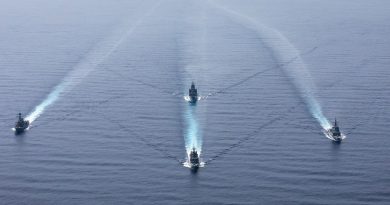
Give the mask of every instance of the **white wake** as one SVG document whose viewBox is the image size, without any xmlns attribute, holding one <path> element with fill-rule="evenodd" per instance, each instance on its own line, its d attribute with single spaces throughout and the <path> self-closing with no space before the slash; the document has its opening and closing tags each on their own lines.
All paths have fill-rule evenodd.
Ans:
<svg viewBox="0 0 390 205">
<path fill-rule="evenodd" d="M 145 14 L 140 18 L 133 24 L 129 26 L 128 23 L 125 23 L 112 32 L 111 35 L 95 46 L 73 69 L 62 81 L 61 83 L 56 86 L 40 104 L 36 106 L 32 112 L 26 117 L 26 120 L 30 121 L 30 124 L 36 120 L 46 109 L 48 107 L 54 103 L 59 99 L 61 95 L 73 89 L 77 85 L 87 76 L 100 64 L 116 50 L 128 37 L 132 35 L 135 30 L 139 25 L 143 23 L 146 18 L 151 15 L 161 2 L 159 2 L 154 6 Z"/>
<path fill-rule="evenodd" d="M 222 10 L 230 16 L 234 20 L 248 28 L 258 33 L 258 34 L 267 47 L 271 49 L 276 59 L 283 64 L 279 67 L 282 67 L 283 71 L 289 78 L 299 94 L 306 104 L 308 109 L 312 115 L 324 129 L 330 129 L 331 125 L 328 119 L 324 115 L 320 104 L 315 96 L 316 91 L 316 87 L 308 70 L 306 65 L 302 59 L 300 53 L 284 35 L 277 30 L 266 26 L 249 17 L 232 10 L 212 2 L 209 2 L 217 8 Z"/>
</svg>

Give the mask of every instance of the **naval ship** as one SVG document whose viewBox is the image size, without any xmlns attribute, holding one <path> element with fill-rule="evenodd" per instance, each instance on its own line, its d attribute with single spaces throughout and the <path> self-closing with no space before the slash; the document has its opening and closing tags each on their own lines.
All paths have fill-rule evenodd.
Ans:
<svg viewBox="0 0 390 205">
<path fill-rule="evenodd" d="M 193 83 L 192 81 L 191 88 L 189 90 L 189 102 L 192 103 L 196 103 L 198 99 L 198 95 L 197 90 L 195 87 L 194 81 Z"/>
<path fill-rule="evenodd" d="M 23 119 L 20 112 L 18 115 L 18 120 L 15 124 L 15 133 L 18 134 L 22 133 L 29 127 L 29 123 L 31 123 L 27 120 L 24 120 L 24 117 Z"/>
<path fill-rule="evenodd" d="M 191 169 L 195 171 L 200 167 L 200 162 L 199 155 L 195 148 L 193 148 L 190 153 L 189 156 L 189 164 Z"/>
<path fill-rule="evenodd" d="M 335 118 L 334 124 L 331 129 L 325 130 L 325 134 L 331 138 L 336 142 L 341 142 L 343 139 L 343 134 L 341 133 L 336 119 Z"/>
</svg>

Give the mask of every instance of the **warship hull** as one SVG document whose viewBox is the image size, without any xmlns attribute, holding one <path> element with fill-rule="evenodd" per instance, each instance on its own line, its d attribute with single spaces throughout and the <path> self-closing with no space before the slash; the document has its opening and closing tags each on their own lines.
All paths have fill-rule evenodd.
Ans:
<svg viewBox="0 0 390 205">
<path fill-rule="evenodd" d="M 329 130 L 325 130 L 323 131 L 326 136 L 330 139 L 335 142 L 340 142 L 344 139 L 344 135 L 342 134 L 339 136 L 334 136 L 332 132 Z"/>
<path fill-rule="evenodd" d="M 15 134 L 20 134 L 24 132 L 29 126 L 29 122 L 30 123 L 28 120 L 24 120 L 21 116 L 21 113 L 18 114 L 19 118 L 18 116 L 18 120 L 15 124 L 15 127 L 14 128 Z"/>
</svg>

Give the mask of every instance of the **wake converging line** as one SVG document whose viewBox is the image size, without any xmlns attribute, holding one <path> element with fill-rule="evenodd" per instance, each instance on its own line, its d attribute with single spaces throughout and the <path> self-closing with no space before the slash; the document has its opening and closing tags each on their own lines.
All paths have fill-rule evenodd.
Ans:
<svg viewBox="0 0 390 205">
<path fill-rule="evenodd" d="M 54 88 L 42 102 L 34 108 L 34 110 L 25 118 L 31 123 L 35 121 L 41 114 L 43 114 L 47 107 L 51 105 L 57 101 L 61 95 L 73 89 L 77 85 L 82 82 L 82 80 L 117 49 L 123 42 L 126 39 L 132 34 L 139 25 L 143 23 L 144 19 L 151 15 L 158 6 L 160 5 L 161 1 L 160 1 L 150 9 L 147 13 L 137 20 L 135 24 L 128 29 L 123 31 L 122 27 L 128 27 L 126 26 L 122 26 L 115 31 L 107 38 L 95 46 L 86 56 L 83 60 L 79 62 L 69 74 L 63 79 L 61 83 L 54 87 Z"/>
</svg>

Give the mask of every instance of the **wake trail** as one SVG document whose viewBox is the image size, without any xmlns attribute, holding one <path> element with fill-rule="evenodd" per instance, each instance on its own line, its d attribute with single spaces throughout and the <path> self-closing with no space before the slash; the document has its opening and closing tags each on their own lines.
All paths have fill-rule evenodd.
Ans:
<svg viewBox="0 0 390 205">
<path fill-rule="evenodd" d="M 88 76 L 90 72 L 91 72 L 108 57 L 130 36 L 131 36 L 137 27 L 142 24 L 145 19 L 153 13 L 156 8 L 160 5 L 161 1 L 160 1 L 155 5 L 145 14 L 137 20 L 135 24 L 128 29 L 123 31 L 123 28 L 128 28 L 126 25 L 122 26 L 112 33 L 109 37 L 105 39 L 97 45 L 85 56 L 83 60 L 79 62 L 67 76 L 63 79 L 61 83 L 57 85 L 39 105 L 37 105 L 31 113 L 27 115 L 26 120 L 30 121 L 30 124 L 36 120 L 41 114 L 43 114 L 47 107 L 53 104 L 59 99 L 61 95 L 72 90 L 75 86 L 82 82 L 84 78 Z"/>
<path fill-rule="evenodd" d="M 126 81 L 129 80 L 134 81 L 140 83 L 140 84 L 154 89 L 159 91 L 164 94 L 176 96 L 180 95 L 182 93 L 175 92 L 171 92 L 166 89 L 162 88 L 157 85 L 140 80 L 136 78 L 127 76 L 128 77 L 124 77 L 123 74 L 120 73 L 112 69 L 108 68 L 105 69 L 107 70 Z"/>
<path fill-rule="evenodd" d="M 198 11 L 195 15 L 189 15 L 188 23 L 190 21 L 191 32 L 186 33 L 186 37 L 183 38 L 183 59 L 184 63 L 183 72 L 183 85 L 187 85 L 191 82 L 198 81 L 205 78 L 204 73 L 207 73 L 208 68 L 206 52 L 208 44 L 207 33 L 207 25 L 208 21 L 204 5 L 205 4 L 201 3 Z M 201 159 L 203 140 L 203 125 L 206 117 L 204 109 L 207 109 L 207 104 L 203 104 L 203 106 L 199 106 L 199 101 L 204 99 L 198 95 L 198 103 L 192 104 L 189 102 L 184 105 L 182 114 L 185 125 L 183 136 L 187 160 L 185 166 L 189 164 L 191 150 L 194 149 L 196 150 L 200 159 Z M 189 100 L 187 95 L 183 96 L 184 101 Z M 187 93 L 188 89 L 184 89 L 182 93 Z"/>
<path fill-rule="evenodd" d="M 209 164 L 213 161 L 227 154 L 234 149 L 241 147 L 244 143 L 256 137 L 257 137 L 261 130 L 281 120 L 285 119 L 288 115 L 284 114 L 285 113 L 289 113 L 296 109 L 296 108 L 304 102 L 300 101 L 299 103 L 291 107 L 285 112 L 284 112 L 277 117 L 276 117 L 269 121 L 263 124 L 251 133 L 247 135 L 243 138 L 232 144 L 231 145 L 214 156 L 205 161 L 205 164 Z M 212 95 L 213 95 L 225 92 L 224 91 L 240 85 L 253 78 L 261 74 L 272 70 L 278 68 L 285 66 L 293 62 L 297 59 L 299 58 L 299 56 L 295 56 L 295 57 L 289 60 L 288 62 L 280 64 L 270 68 L 260 71 L 245 78 L 240 81 L 220 90 L 216 92 L 212 93 Z M 318 47 L 317 46 L 301 54 L 303 55 L 307 55 L 315 51 Z M 334 82 L 332 86 L 335 84 Z"/>
<path fill-rule="evenodd" d="M 270 68 L 263 70 L 249 76 L 237 82 L 226 87 L 214 92 L 208 94 L 206 97 L 207 99 L 210 96 L 212 96 L 223 93 L 227 90 L 229 90 L 233 88 L 243 84 L 251 79 L 252 79 L 261 74 L 265 73 L 274 69 L 275 68 Z"/>
<path fill-rule="evenodd" d="M 266 69 L 260 71 L 250 75 L 240 80 L 239 81 L 228 86 L 218 90 L 210 93 L 204 96 L 201 96 L 199 100 L 204 100 L 212 96 L 214 96 L 218 94 L 222 94 L 226 92 L 226 90 L 229 90 L 235 87 L 239 86 L 252 79 L 260 75 L 273 70 L 287 65 L 295 61 L 300 56 L 296 56 L 287 62 L 283 64 L 279 64 L 270 68 Z M 113 73 L 124 80 L 131 80 L 139 83 L 142 85 L 152 88 L 161 92 L 161 93 L 171 95 L 177 97 L 177 96 L 182 97 L 186 97 L 184 92 L 180 92 L 174 91 L 176 92 L 169 91 L 166 89 L 160 87 L 151 83 L 148 83 L 139 79 L 131 77 L 125 77 L 120 73 L 112 69 L 108 68 L 105 69 Z M 315 51 L 318 47 L 316 46 L 304 53 L 301 54 L 303 55 L 307 55 Z"/>
<path fill-rule="evenodd" d="M 332 127 L 329 121 L 324 115 L 320 104 L 315 97 L 316 89 L 311 76 L 307 69 L 299 51 L 292 44 L 283 34 L 276 30 L 268 27 L 257 22 L 253 19 L 223 6 L 219 5 L 214 2 L 209 1 L 210 4 L 219 9 L 225 12 L 228 16 L 237 21 L 246 27 L 257 32 L 265 44 L 273 53 L 276 59 L 280 62 L 287 62 L 291 59 L 296 59 L 288 65 L 282 67 L 282 71 L 288 76 L 296 90 L 304 101 L 311 115 L 316 119 L 323 129 L 328 129 Z"/>
<path fill-rule="evenodd" d="M 200 126 L 197 114 L 196 113 L 196 105 L 187 105 L 186 112 L 184 113 L 184 117 L 187 129 L 186 130 L 184 134 L 184 138 L 186 151 L 188 155 L 189 155 L 192 149 L 195 148 L 200 156 L 202 149 L 202 138 Z"/>
<path fill-rule="evenodd" d="M 113 101 L 116 100 L 126 97 L 132 93 L 128 93 L 126 94 L 120 94 L 113 96 L 111 96 L 105 99 L 92 103 L 83 103 L 88 106 L 84 107 L 85 106 L 79 104 L 78 107 L 83 107 L 81 108 L 67 113 L 59 117 L 54 118 L 49 120 L 49 121 L 44 122 L 30 126 L 30 130 L 31 129 L 43 126 L 48 125 L 55 122 L 67 120 L 66 119 L 69 117 L 73 116 L 77 114 L 82 114 L 86 111 L 89 111 L 97 109 L 97 106 L 100 106 Z"/>
<path fill-rule="evenodd" d="M 286 66 L 292 63 L 299 58 L 299 56 L 295 56 L 295 57 L 291 59 L 287 62 L 285 63 L 279 64 L 270 68 L 262 70 L 251 75 L 239 81 L 221 89 L 217 91 L 209 93 L 205 98 L 207 99 L 210 96 L 212 96 L 226 92 L 226 90 L 229 90 L 235 87 L 239 86 L 252 79 L 260 75 L 278 68 L 280 68 L 284 66 Z M 315 51 L 318 47 L 316 46 L 301 55 L 306 55 L 311 53 Z"/>
<path fill-rule="evenodd" d="M 368 119 L 360 119 L 355 125 L 348 129 L 347 130 L 346 135 L 349 135 L 353 133 L 359 128 L 366 127 L 363 125 L 366 125 L 376 121 L 377 117 L 378 119 L 380 115 L 380 112 L 384 112 L 381 110 L 377 110 L 379 111 L 373 112 L 375 113 L 371 115 L 375 117 Z M 376 107 L 378 106 L 372 106 L 376 104 L 381 100 L 383 100 L 383 98 L 381 98 L 377 97 L 369 103 L 370 107 Z"/>
<path fill-rule="evenodd" d="M 142 141 L 143 143 L 151 148 L 156 151 L 160 152 L 164 156 L 169 159 L 171 159 L 180 164 L 180 165 L 185 161 L 181 160 L 175 156 L 171 155 L 167 150 L 163 149 L 161 145 L 156 145 L 146 138 L 139 135 L 132 131 L 131 129 L 124 125 L 114 120 L 102 113 L 96 113 L 99 115 L 109 122 L 115 125 L 120 128 L 120 130 L 124 131 L 132 136 L 133 136 Z"/>
<path fill-rule="evenodd" d="M 293 106 L 292 106 L 284 112 L 282 112 L 279 116 L 275 117 L 267 122 L 263 124 L 256 129 L 252 132 L 239 140 L 223 150 L 217 153 L 217 154 L 205 161 L 205 164 L 209 164 L 217 159 L 222 157 L 230 152 L 234 149 L 236 149 L 240 147 L 246 142 L 259 136 L 260 132 L 264 129 L 273 124 L 284 119 L 289 115 L 285 114 L 286 113 L 290 113 L 296 109 L 299 105 L 303 103 L 304 102 L 300 102 Z"/>
</svg>

